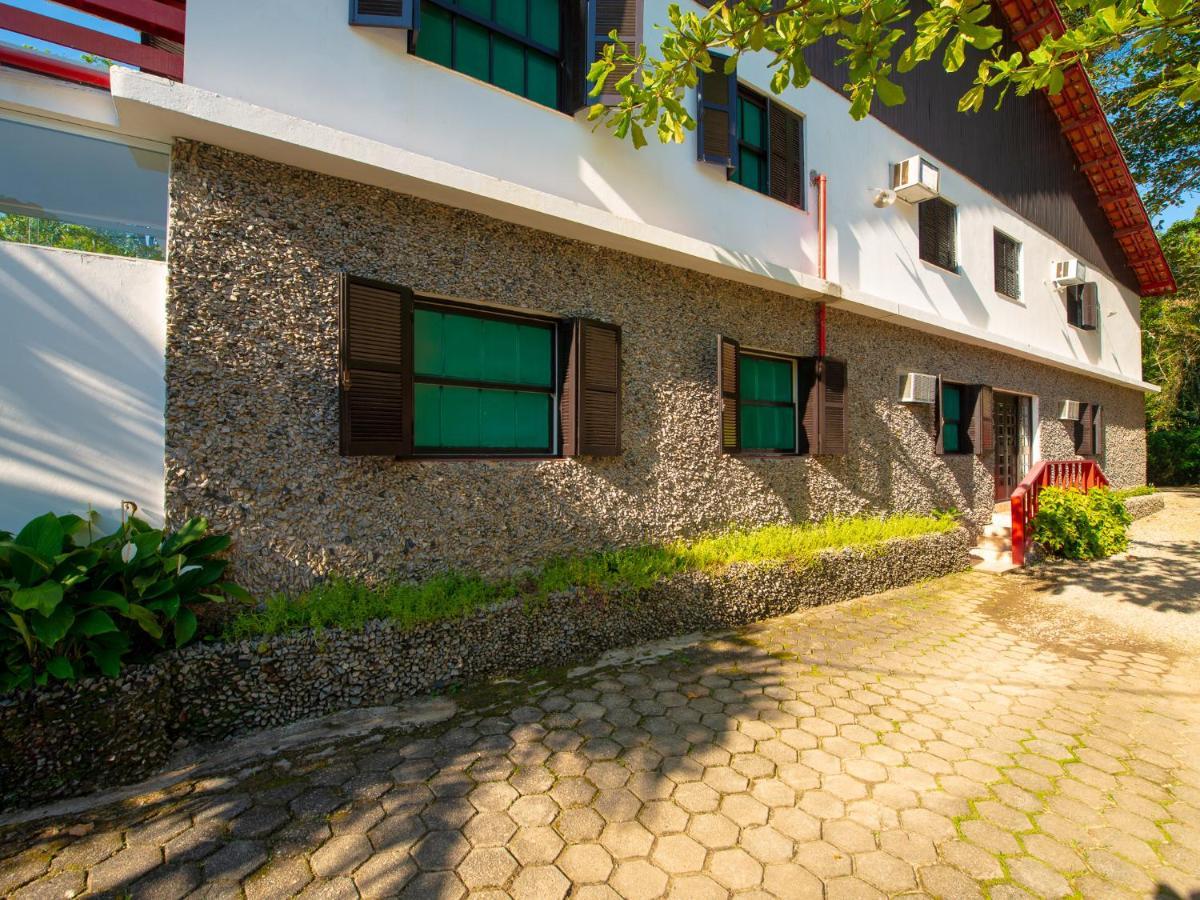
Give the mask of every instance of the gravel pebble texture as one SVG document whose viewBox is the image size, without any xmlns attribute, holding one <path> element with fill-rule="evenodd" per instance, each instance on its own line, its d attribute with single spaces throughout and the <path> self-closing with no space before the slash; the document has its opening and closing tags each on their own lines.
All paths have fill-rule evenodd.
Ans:
<svg viewBox="0 0 1200 900">
<path fill-rule="evenodd" d="M 961 528 L 949 533 L 894 540 L 864 548 L 827 551 L 803 566 L 738 564 L 716 574 L 688 573 L 643 590 L 615 593 L 572 590 L 533 605 L 519 598 L 464 617 L 402 631 L 388 622 L 372 622 L 362 631 L 327 630 L 225 644 L 200 644 L 167 654 L 114 680 L 93 679 L 0 699 L 0 808 L 19 806 L 137 780 L 165 762 L 176 740 L 216 740 L 348 708 L 386 705 L 454 683 L 469 683 L 533 668 L 586 662 L 607 650 L 674 635 L 747 623 L 805 608 L 890 589 L 966 569 L 968 534 Z"/>
<path fill-rule="evenodd" d="M 171 176 L 167 370 L 166 497 L 171 520 L 201 513 L 235 536 L 236 575 L 255 591 L 302 588 L 333 572 L 366 578 L 418 576 L 449 568 L 503 575 L 562 554 L 688 535 L 729 525 L 811 520 L 870 511 L 964 510 L 978 524 L 989 520 L 994 496 L 990 457 L 935 457 L 931 408 L 896 402 L 902 372 L 920 371 L 1039 395 L 1043 458 L 1072 456 L 1067 425 L 1052 418 L 1062 397 L 1104 403 L 1107 422 L 1107 472 L 1119 486 L 1144 482 L 1144 404 L 1141 393 L 831 308 L 828 323 L 829 353 L 849 360 L 850 452 L 846 457 L 752 458 L 719 454 L 719 406 L 715 375 L 717 335 L 736 337 L 744 347 L 803 355 L 815 352 L 815 304 L 517 226 L 468 212 L 182 140 L 175 145 Z M 607 459 L 412 461 L 338 456 L 338 283 L 342 271 L 414 287 L 420 293 L 620 323 L 623 330 L 623 456 Z"/>
</svg>

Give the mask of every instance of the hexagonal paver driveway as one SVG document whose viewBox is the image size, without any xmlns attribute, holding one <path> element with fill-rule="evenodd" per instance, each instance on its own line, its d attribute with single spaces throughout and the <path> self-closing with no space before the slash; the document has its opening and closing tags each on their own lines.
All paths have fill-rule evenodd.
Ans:
<svg viewBox="0 0 1200 900">
<path fill-rule="evenodd" d="M 89 892 L 155 899 L 190 895 L 488 897 L 537 898 L 871 897 L 920 894 L 942 897 L 1187 897 L 1200 890 L 1200 679 L 1193 655 L 1106 638 L 1041 606 L 1024 579 L 967 574 L 855 602 L 778 619 L 644 663 L 601 669 L 574 680 L 532 682 L 473 700 L 434 732 L 403 736 L 384 734 L 296 750 L 243 770 L 176 786 L 71 818 L 14 826 L 1 835 L 0 896 L 67 897 Z"/>
</svg>

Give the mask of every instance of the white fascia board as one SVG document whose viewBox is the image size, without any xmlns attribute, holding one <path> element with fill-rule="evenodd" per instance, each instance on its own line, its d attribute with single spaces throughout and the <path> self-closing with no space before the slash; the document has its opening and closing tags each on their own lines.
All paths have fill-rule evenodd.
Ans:
<svg viewBox="0 0 1200 900">
<path fill-rule="evenodd" d="M 1154 392 L 1158 388 L 1140 380 L 993 335 L 983 330 L 921 312 L 740 251 L 705 242 L 686 235 L 313 122 L 171 80 L 115 66 L 111 70 L 111 93 L 123 128 L 141 136 L 166 141 L 177 138 L 200 141 L 283 164 L 388 189 L 558 235 L 807 300 L 822 300 L 839 308 L 1051 365 L 1131 388 Z"/>
</svg>

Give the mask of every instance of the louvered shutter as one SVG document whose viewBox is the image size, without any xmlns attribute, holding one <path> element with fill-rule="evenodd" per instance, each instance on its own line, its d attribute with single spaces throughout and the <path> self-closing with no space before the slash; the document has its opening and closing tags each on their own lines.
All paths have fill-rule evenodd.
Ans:
<svg viewBox="0 0 1200 900">
<path fill-rule="evenodd" d="M 1101 405 L 1095 405 L 1093 415 L 1094 437 L 1094 442 L 1093 449 L 1095 458 L 1100 459 L 1104 456 L 1105 448 L 1105 435 L 1103 409 Z"/>
<path fill-rule="evenodd" d="M 717 376 L 721 405 L 721 445 L 724 453 L 740 453 L 739 385 L 738 361 L 739 343 L 722 335 L 718 340 L 718 351 Z"/>
<path fill-rule="evenodd" d="M 350 9 L 349 24 L 354 25 L 379 26 L 412 29 L 415 21 L 415 9 L 420 0 L 350 0 Z"/>
<path fill-rule="evenodd" d="M 1098 294 L 1098 285 L 1094 282 L 1088 282 L 1080 286 L 1080 327 L 1085 330 L 1095 330 L 1098 326 L 1099 313 Z"/>
<path fill-rule="evenodd" d="M 1081 406 L 1080 418 L 1075 423 L 1075 445 L 1076 453 L 1081 456 L 1089 457 L 1094 455 L 1095 446 L 1094 416 L 1095 406 L 1084 402 Z"/>
<path fill-rule="evenodd" d="M 944 426 L 943 379 L 939 374 L 936 379 L 934 410 L 933 416 L 935 431 L 934 451 L 936 455 L 943 455 L 945 451 L 944 444 Z"/>
<path fill-rule="evenodd" d="M 589 36 L 589 45 L 585 58 L 585 73 L 600 56 L 603 48 L 612 41 L 610 34 L 615 30 L 619 39 L 628 45 L 631 55 L 636 56 L 642 41 L 642 26 L 643 12 L 641 0 L 588 0 L 587 32 Z M 606 80 L 604 91 L 597 97 L 588 97 L 588 103 L 601 102 L 611 104 L 618 102 L 621 96 L 614 89 L 617 82 L 632 70 L 632 66 L 619 64 Z M 587 92 L 593 87 L 589 82 Z"/>
<path fill-rule="evenodd" d="M 563 389 L 560 410 L 563 455 L 611 456 L 621 454 L 621 329 L 616 325 L 585 319 L 577 319 L 564 325 L 567 349 Z"/>
<path fill-rule="evenodd" d="M 733 169 L 737 162 L 737 83 L 736 72 L 725 75 L 724 68 L 726 57 L 718 54 L 711 54 L 713 72 L 700 74 L 697 89 L 697 143 L 699 160 Z"/>
<path fill-rule="evenodd" d="M 770 146 L 769 183 L 770 196 L 796 207 L 803 208 L 805 196 L 803 173 L 803 154 L 802 119 L 773 101 L 769 105 L 769 142 Z"/>
<path fill-rule="evenodd" d="M 411 430 L 410 425 L 412 292 L 407 289 L 391 289 L 343 277 L 340 317 L 340 366 L 339 389 L 340 423 L 340 453 L 345 456 L 379 455 L 400 456 L 411 454 Z"/>
<path fill-rule="evenodd" d="M 994 234 L 994 248 L 995 290 L 1003 295 L 1014 298 L 1020 298 L 1019 258 L 1020 254 L 1020 244 L 997 230 Z"/>
<path fill-rule="evenodd" d="M 1081 298 L 1081 285 L 1070 285 L 1067 289 L 1065 297 L 1067 312 L 1067 320 L 1069 325 L 1076 327 L 1082 327 Z"/>
<path fill-rule="evenodd" d="M 994 451 L 994 403 L 993 388 L 985 385 L 977 385 L 971 390 L 973 406 L 968 429 L 968 437 L 971 449 L 976 455 Z"/>
<path fill-rule="evenodd" d="M 847 453 L 847 367 L 844 361 L 827 357 L 819 360 L 817 369 L 818 379 L 818 442 L 817 453 L 823 455 L 843 455 Z"/>
<path fill-rule="evenodd" d="M 820 387 L 818 373 L 818 359 L 814 357 L 797 359 L 798 390 L 797 397 L 802 406 L 800 412 L 800 430 L 797 450 L 797 454 L 816 454 L 820 445 L 819 423 Z"/>
<path fill-rule="evenodd" d="M 933 198 L 920 203 L 918 208 L 919 228 L 919 254 L 922 259 L 947 270 L 955 270 L 957 266 L 956 245 L 956 207 L 941 198 Z"/>
</svg>

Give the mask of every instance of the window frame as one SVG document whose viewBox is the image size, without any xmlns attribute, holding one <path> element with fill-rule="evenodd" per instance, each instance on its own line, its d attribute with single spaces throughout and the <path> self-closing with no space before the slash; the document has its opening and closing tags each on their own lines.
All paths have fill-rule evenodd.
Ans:
<svg viewBox="0 0 1200 900">
<path fill-rule="evenodd" d="M 501 309 L 414 293 L 412 307 L 413 319 L 409 324 L 415 344 L 415 311 L 421 309 L 465 315 L 487 320 L 497 320 L 520 324 L 534 324 L 547 328 L 551 345 L 549 387 L 545 390 L 509 383 L 438 376 L 421 376 L 416 373 L 415 359 L 409 360 L 409 370 L 406 374 L 409 386 L 409 415 L 413 438 L 411 459 L 423 460 L 446 459 L 547 459 L 562 458 L 562 438 L 559 420 L 562 397 L 562 371 L 559 332 L 564 320 L 552 316 Z M 457 447 L 451 448 L 434 448 L 416 445 L 416 389 L 418 383 L 506 390 L 515 390 L 549 395 L 549 448 L 547 452 L 532 448 Z"/>
<path fill-rule="evenodd" d="M 737 400 L 738 408 L 737 413 L 740 419 L 743 405 L 763 407 L 790 407 L 792 411 L 792 449 L 764 448 L 745 448 L 743 440 L 739 434 L 739 442 L 742 446 L 737 455 L 755 457 L 777 457 L 806 456 L 810 453 L 799 453 L 800 439 L 799 371 L 800 357 L 796 356 L 749 349 L 739 347 L 737 356 L 739 396 Z M 754 359 L 788 363 L 791 371 L 792 402 L 749 400 L 745 399 L 742 395 L 741 362 L 743 357 Z M 739 433 L 743 430 L 739 424 Z"/>
<path fill-rule="evenodd" d="M 408 44 L 409 54 L 425 62 L 482 82 L 496 89 L 536 104 L 541 107 L 570 114 L 568 95 L 571 87 L 571 74 L 568 70 L 572 58 L 571 37 L 568 26 L 570 4 L 558 0 L 558 37 L 559 47 L 556 51 L 526 35 L 519 34 L 494 19 L 483 16 L 447 0 L 413 0 L 417 5 L 417 23 L 420 19 L 420 7 L 426 3 L 436 7 L 450 17 L 450 63 L 446 64 L 419 54 L 419 27 L 409 31 Z M 495 50 L 495 33 L 520 45 L 527 54 L 530 50 L 554 60 L 556 73 L 556 103 L 551 105 L 512 90 L 494 82 Z M 456 38 L 454 23 L 455 17 L 462 17 L 488 32 L 488 78 L 480 79 L 454 66 Z M 531 9 L 530 1 L 526 0 L 526 21 L 530 23 Z M 528 89 L 528 56 L 525 62 L 526 91 Z M 494 13 L 496 0 L 490 0 Z"/>
<path fill-rule="evenodd" d="M 942 448 L 941 456 L 975 456 L 975 450 L 971 445 L 970 434 L 971 416 L 967 414 L 967 406 L 973 386 L 968 384 L 943 380 L 941 385 L 942 395 L 938 399 L 942 433 L 940 437 Z M 957 425 L 958 439 L 958 447 L 954 450 L 945 449 L 945 427 L 950 423 L 945 414 L 945 392 L 949 387 L 959 392 L 959 409 L 958 418 L 953 422 Z"/>
<path fill-rule="evenodd" d="M 996 293 L 1006 298 L 1017 301 L 1023 300 L 1023 243 L 1000 229 L 995 228 L 993 239 L 993 253 L 994 287 Z M 1007 242 L 1013 246 L 1016 254 L 1015 293 L 1010 293 L 1004 290 L 1000 284 L 1001 269 L 999 263 L 1000 259 L 996 249 L 1000 242 Z"/>
<path fill-rule="evenodd" d="M 807 124 L 805 115 L 759 91 L 755 87 L 742 83 L 739 79 L 736 83 L 735 95 L 733 99 L 736 127 L 734 165 L 726 172 L 726 180 L 794 209 L 808 211 L 808 191 L 800 190 L 800 204 L 793 204 L 771 194 L 771 118 L 772 108 L 777 106 L 787 114 L 798 119 L 800 132 L 799 140 L 800 166 L 802 179 L 806 181 L 805 168 L 807 157 Z M 757 148 L 750 146 L 749 150 L 761 159 L 760 189 L 743 183 L 733 176 L 740 170 L 742 150 L 747 146 L 742 137 L 742 125 L 739 105 L 743 98 L 757 106 L 762 113 L 763 145 Z"/>
<path fill-rule="evenodd" d="M 918 257 L 924 262 L 942 271 L 954 274 L 961 274 L 959 255 L 959 232 L 958 205 L 939 195 L 918 203 Z M 927 204 L 931 210 L 934 204 L 944 204 L 950 209 L 951 219 L 951 225 L 950 229 L 952 249 L 952 258 L 950 266 L 943 265 L 941 260 L 927 256 L 922 238 L 923 229 L 921 223 L 921 217 Z M 937 254 L 931 252 L 932 257 Z"/>
</svg>

